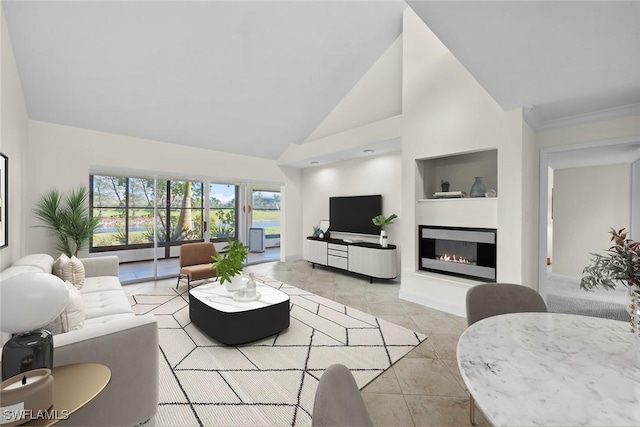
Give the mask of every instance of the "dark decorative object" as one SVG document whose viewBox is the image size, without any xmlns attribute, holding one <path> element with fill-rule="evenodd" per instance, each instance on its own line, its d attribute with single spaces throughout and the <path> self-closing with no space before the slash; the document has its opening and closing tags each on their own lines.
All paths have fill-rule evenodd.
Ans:
<svg viewBox="0 0 640 427">
<path fill-rule="evenodd" d="M 470 193 L 470 197 L 485 197 L 486 189 L 486 187 L 482 180 L 482 177 L 474 177 L 475 180 L 471 188 Z"/>
<path fill-rule="evenodd" d="M 450 183 L 447 181 L 441 180 L 441 191 L 444 192 L 448 192 L 450 187 Z"/>
</svg>

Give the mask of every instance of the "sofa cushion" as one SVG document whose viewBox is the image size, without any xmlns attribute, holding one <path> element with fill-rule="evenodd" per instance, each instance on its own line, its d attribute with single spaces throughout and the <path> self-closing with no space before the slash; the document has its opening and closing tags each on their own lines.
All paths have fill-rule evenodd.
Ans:
<svg viewBox="0 0 640 427">
<path fill-rule="evenodd" d="M 15 266 L 31 266 L 39 268 L 41 272 L 52 273 L 52 269 L 54 260 L 53 257 L 47 254 L 31 254 L 21 258 L 12 265 Z"/>
<path fill-rule="evenodd" d="M 84 267 L 81 261 L 77 257 L 73 256 L 68 260 L 70 261 L 63 265 L 62 270 L 62 280 L 69 281 L 75 285 L 79 290 L 83 286 L 85 279 L 85 272 Z"/>
<path fill-rule="evenodd" d="M 0 272 L 0 281 L 3 281 L 20 274 L 29 273 L 42 273 L 41 268 L 32 266 L 12 266 Z"/>
<path fill-rule="evenodd" d="M 120 314 L 133 313 L 129 300 L 126 295 L 122 290 L 108 290 L 110 291 L 92 292 L 87 294 L 83 294 L 83 299 L 85 307 L 85 319 L 93 319 L 104 316 L 116 314 Z"/>
<path fill-rule="evenodd" d="M 92 328 L 96 328 L 102 327 L 102 325 L 108 324 L 115 321 L 122 319 L 130 318 L 136 315 L 132 313 L 123 313 L 121 314 L 117 314 L 107 315 L 91 319 L 87 319 L 85 322 L 84 327 L 85 330 L 91 330 Z"/>
<path fill-rule="evenodd" d="M 66 308 L 61 315 L 62 327 L 63 332 L 67 332 L 82 329 L 85 319 L 85 311 L 83 298 L 79 290 L 70 282 L 66 280 L 66 284 L 69 291 L 69 300 Z"/>
<path fill-rule="evenodd" d="M 53 274 L 61 278 L 62 278 L 63 274 L 63 269 L 66 264 L 70 261 L 70 258 L 65 254 L 63 253 L 54 261 L 52 269 Z"/>
<path fill-rule="evenodd" d="M 110 291 L 114 291 L 116 290 L 123 291 L 122 286 L 118 278 L 114 276 L 99 276 L 97 277 L 86 277 L 83 285 L 80 291 L 83 295 L 95 292 Z"/>
</svg>

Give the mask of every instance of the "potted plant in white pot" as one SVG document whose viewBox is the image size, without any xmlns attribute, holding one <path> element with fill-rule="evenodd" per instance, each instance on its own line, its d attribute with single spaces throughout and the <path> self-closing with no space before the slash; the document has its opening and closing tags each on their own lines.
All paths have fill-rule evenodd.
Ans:
<svg viewBox="0 0 640 427">
<path fill-rule="evenodd" d="M 385 229 L 389 225 L 393 224 L 394 220 L 397 219 L 397 215 L 393 214 L 388 217 L 386 217 L 382 214 L 372 218 L 373 223 L 381 228 L 380 237 L 380 244 L 383 248 L 388 246 L 387 239 L 387 235 Z"/>
<path fill-rule="evenodd" d="M 227 291 L 236 291 L 240 289 L 242 285 L 242 271 L 244 266 L 244 262 L 248 254 L 248 247 L 244 245 L 238 240 L 232 242 L 229 238 L 227 245 L 223 249 L 224 253 L 220 253 L 212 257 L 214 263 L 212 268 L 215 268 L 221 284 L 226 284 Z"/>
</svg>

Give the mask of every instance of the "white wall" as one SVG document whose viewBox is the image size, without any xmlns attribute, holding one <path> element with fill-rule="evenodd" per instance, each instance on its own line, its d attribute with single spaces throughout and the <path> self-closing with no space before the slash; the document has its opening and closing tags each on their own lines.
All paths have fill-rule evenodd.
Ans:
<svg viewBox="0 0 640 427">
<path fill-rule="evenodd" d="M 612 227 L 616 229 L 629 228 L 629 164 L 624 164 L 560 169 L 554 171 L 553 200 L 553 249 L 552 270 L 554 274 L 581 277 L 583 268 L 588 265 L 592 253 L 601 253 L 611 246 L 608 230 Z"/>
<path fill-rule="evenodd" d="M 317 140 L 322 138 L 398 115 L 402 113 L 402 34 L 395 41 L 376 62 L 306 140 L 305 142 Z"/>
<path fill-rule="evenodd" d="M 0 54 L 1 58 L 0 83 L 1 102 L 0 107 L 0 151 L 8 157 L 9 184 L 8 191 L 8 208 L 7 217 L 9 221 L 8 246 L 0 250 L 0 269 L 6 268 L 23 254 L 24 241 L 25 205 L 24 196 L 26 192 L 25 178 L 26 174 L 25 163 L 28 140 L 28 120 L 27 111 L 15 60 L 6 24 L 2 7 L 0 7 L 0 37 L 1 47 Z"/>
<path fill-rule="evenodd" d="M 576 126 L 539 132 L 537 132 L 536 137 L 537 145 L 541 148 L 555 147 L 571 145 L 597 141 L 603 141 L 636 136 L 640 136 L 640 116 L 632 116 L 623 118 L 603 121 Z"/>
<path fill-rule="evenodd" d="M 65 190 L 78 185 L 87 185 L 90 171 L 141 171 L 147 174 L 159 173 L 163 176 L 245 182 L 261 182 L 285 187 L 284 195 L 287 199 L 285 227 L 287 242 L 301 240 L 299 220 L 296 204 L 300 202 L 298 193 L 295 189 L 296 174 L 285 174 L 275 161 L 253 157 L 218 152 L 179 145 L 141 139 L 35 121 L 31 121 L 28 160 L 29 170 L 39 172 L 30 174 L 26 204 L 27 209 L 31 210 L 40 195 L 53 186 Z M 31 215 L 25 229 L 28 252 L 53 252 L 52 242 L 41 229 L 30 227 L 36 223 Z M 283 251 L 282 257 L 301 257 L 301 246 L 289 243 Z M 291 185 L 292 191 L 287 191 Z"/>
<path fill-rule="evenodd" d="M 465 200 L 455 203 L 444 201 L 448 209 L 456 210 L 448 216 L 466 224 L 498 228 L 498 280 L 525 284 L 534 287 L 537 283 L 524 283 L 531 278 L 522 272 L 535 269 L 535 259 L 524 259 L 525 255 L 535 251 L 535 236 L 523 220 L 525 206 L 523 188 L 532 188 L 535 175 L 529 170 L 523 170 L 523 165 L 530 160 L 532 147 L 523 145 L 524 126 L 521 109 L 504 112 L 412 10 L 407 9 L 403 21 L 403 144 L 402 148 L 403 166 L 403 204 L 402 245 L 403 251 L 401 297 L 444 310 L 460 314 L 464 314 L 464 299 L 471 282 L 445 278 L 417 271 L 417 222 L 429 217 L 433 203 L 417 203 L 416 199 L 422 198 L 422 178 L 414 160 L 486 150 L 498 149 L 498 192 L 497 209 L 490 203 L 483 203 L 483 209 L 477 209 L 473 200 Z"/>
<path fill-rule="evenodd" d="M 630 214 L 631 218 L 630 225 L 631 234 L 629 237 L 636 241 L 640 241 L 640 159 L 631 164 L 631 209 Z"/>
<path fill-rule="evenodd" d="M 395 213 L 399 218 L 387 230 L 389 244 L 400 244 L 400 226 L 404 220 L 401 205 L 401 172 L 402 164 L 400 152 L 363 159 L 346 161 L 327 166 L 305 169 L 303 173 L 302 200 L 303 211 L 302 216 L 303 236 L 312 235 L 313 227 L 319 224 L 319 220 L 329 220 L 329 198 L 335 196 L 350 196 L 382 194 L 383 214 L 387 216 Z M 375 237 L 358 236 L 363 240 L 377 243 L 379 239 Z M 336 233 L 331 237 L 342 237 Z"/>
</svg>

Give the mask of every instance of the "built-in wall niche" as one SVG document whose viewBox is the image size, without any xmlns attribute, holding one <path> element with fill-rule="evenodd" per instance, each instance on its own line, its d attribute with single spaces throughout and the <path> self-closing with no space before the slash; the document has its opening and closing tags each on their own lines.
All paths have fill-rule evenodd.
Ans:
<svg viewBox="0 0 640 427">
<path fill-rule="evenodd" d="M 497 149 L 483 151 L 444 156 L 435 158 L 416 159 L 417 168 L 422 181 L 422 196 L 418 195 L 418 199 L 434 199 L 434 193 L 442 191 L 441 182 L 445 181 L 449 182 L 449 191 L 462 191 L 469 197 L 471 188 L 475 181 L 475 177 L 480 177 L 488 190 L 495 190 L 498 196 L 497 177 Z"/>
</svg>

